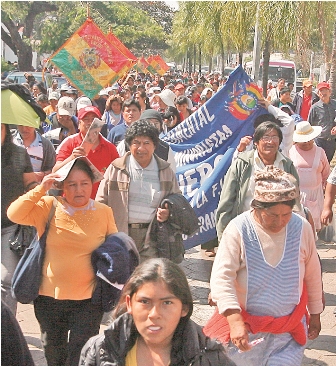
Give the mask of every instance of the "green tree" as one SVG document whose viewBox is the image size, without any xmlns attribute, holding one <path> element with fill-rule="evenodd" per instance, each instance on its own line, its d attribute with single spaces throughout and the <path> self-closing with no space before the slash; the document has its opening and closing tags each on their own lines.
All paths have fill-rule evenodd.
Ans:
<svg viewBox="0 0 336 366">
<path fill-rule="evenodd" d="M 104 33 L 108 33 L 110 30 L 136 55 L 155 53 L 162 53 L 168 46 L 166 42 L 166 35 L 161 25 L 157 22 L 144 11 L 138 8 L 131 2 L 120 2 L 92 1 L 89 7 L 89 15 L 101 29 Z M 85 3 L 81 2 L 58 2 L 59 7 L 59 11 L 51 17 L 47 16 L 41 19 L 40 25 L 41 52 L 45 52 L 50 53 L 56 50 L 83 24 L 87 17 L 87 7 Z"/>
<path fill-rule="evenodd" d="M 1 38 L 12 50 L 18 57 L 18 65 L 20 70 L 25 71 L 31 70 L 32 60 L 32 47 L 31 43 L 35 19 L 38 14 L 57 10 L 57 6 L 53 4 L 43 1 L 36 1 L 30 2 L 26 1 L 22 2 L 11 2 L 1 1 L 1 18 L 2 24 L 8 29 L 8 34 L 2 25 L 1 30 Z M 19 32 L 20 28 L 23 30 L 22 37 Z"/>
</svg>

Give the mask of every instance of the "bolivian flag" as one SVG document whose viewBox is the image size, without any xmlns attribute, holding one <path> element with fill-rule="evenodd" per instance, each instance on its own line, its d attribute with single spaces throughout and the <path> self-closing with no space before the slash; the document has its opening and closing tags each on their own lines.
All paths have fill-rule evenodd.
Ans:
<svg viewBox="0 0 336 366">
<path fill-rule="evenodd" d="M 159 55 L 155 55 L 157 56 L 149 56 L 147 60 L 147 61 L 149 65 L 147 68 L 150 73 L 155 74 L 157 73 L 158 74 L 161 76 L 165 74 L 165 73 L 169 68 L 164 61 Z"/>
<path fill-rule="evenodd" d="M 137 63 L 134 67 L 135 70 L 139 73 L 147 73 L 148 71 L 147 67 L 149 66 L 149 65 L 144 57 L 143 56 L 139 58 Z"/>
<path fill-rule="evenodd" d="M 82 26 L 65 42 L 63 46 L 50 57 L 50 61 L 59 69 L 63 72 L 67 79 L 84 94 L 90 98 L 96 96 L 101 89 L 105 88 L 108 84 L 113 83 L 119 79 L 122 74 L 125 67 L 130 63 L 130 59 L 126 56 L 113 44 L 109 40 L 94 22 L 89 17 Z"/>
<path fill-rule="evenodd" d="M 110 31 L 107 35 L 106 37 L 112 45 L 114 45 L 128 60 L 128 61 L 123 68 L 119 73 L 121 76 L 127 73 L 137 62 L 137 58 L 120 40 Z M 114 81 L 111 81 L 110 84 L 114 84 Z"/>
</svg>

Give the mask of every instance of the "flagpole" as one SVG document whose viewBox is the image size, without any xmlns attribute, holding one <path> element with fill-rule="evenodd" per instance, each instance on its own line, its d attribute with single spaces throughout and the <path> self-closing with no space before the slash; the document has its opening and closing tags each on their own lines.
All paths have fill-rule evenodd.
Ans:
<svg viewBox="0 0 336 366">
<path fill-rule="evenodd" d="M 90 6 L 88 1 L 87 3 L 87 17 L 89 20 L 90 16 Z"/>
</svg>

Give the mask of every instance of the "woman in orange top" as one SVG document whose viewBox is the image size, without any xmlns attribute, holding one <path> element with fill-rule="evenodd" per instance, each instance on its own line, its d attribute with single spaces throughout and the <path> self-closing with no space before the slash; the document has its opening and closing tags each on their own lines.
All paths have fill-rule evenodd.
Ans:
<svg viewBox="0 0 336 366">
<path fill-rule="evenodd" d="M 98 333 L 103 312 L 99 305 L 90 303 L 95 283 L 95 275 L 91 262 L 91 253 L 104 242 L 106 236 L 117 232 L 112 210 L 107 206 L 90 199 L 92 187 L 95 177 L 87 162 L 81 159 L 69 163 L 68 172 L 62 184 L 64 193 L 63 197 L 57 197 L 57 205 L 54 216 L 51 220 L 46 243 L 46 249 L 39 295 L 34 302 L 35 314 L 41 329 L 41 337 L 48 365 L 78 365 L 81 348 L 90 337 Z M 56 179 L 61 180 L 60 172 L 46 175 L 40 185 L 22 196 L 12 203 L 8 210 L 8 217 L 14 222 L 25 225 L 31 225 L 37 228 L 39 236 L 44 232 L 49 213 L 53 205 L 53 197 L 45 195 Z"/>
</svg>

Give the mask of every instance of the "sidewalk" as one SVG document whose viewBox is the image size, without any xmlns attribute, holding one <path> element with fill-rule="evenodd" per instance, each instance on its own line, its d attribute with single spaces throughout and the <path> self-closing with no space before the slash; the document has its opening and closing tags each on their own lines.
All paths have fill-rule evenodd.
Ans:
<svg viewBox="0 0 336 366">
<path fill-rule="evenodd" d="M 336 244 L 318 241 L 317 244 L 318 251 L 322 261 L 324 290 L 326 299 L 326 307 L 321 317 L 322 321 L 322 329 L 319 337 L 313 341 L 309 341 L 303 362 L 301 366 L 306 366 L 310 365 L 319 366 L 336 366 L 336 318 L 333 312 L 336 307 Z M 213 259 L 206 257 L 199 246 L 187 251 L 185 258 L 182 264 L 189 281 L 194 300 L 194 305 L 193 320 L 203 326 L 213 313 L 214 309 L 207 304 L 207 299 L 209 291 L 209 281 Z M 36 366 L 45 366 L 47 365 L 44 357 L 39 336 L 39 329 L 38 324 L 35 318 L 32 305 L 25 305 L 19 304 L 17 318 L 23 331 L 34 359 Z M 106 327 L 102 326 L 101 331 Z"/>
</svg>

